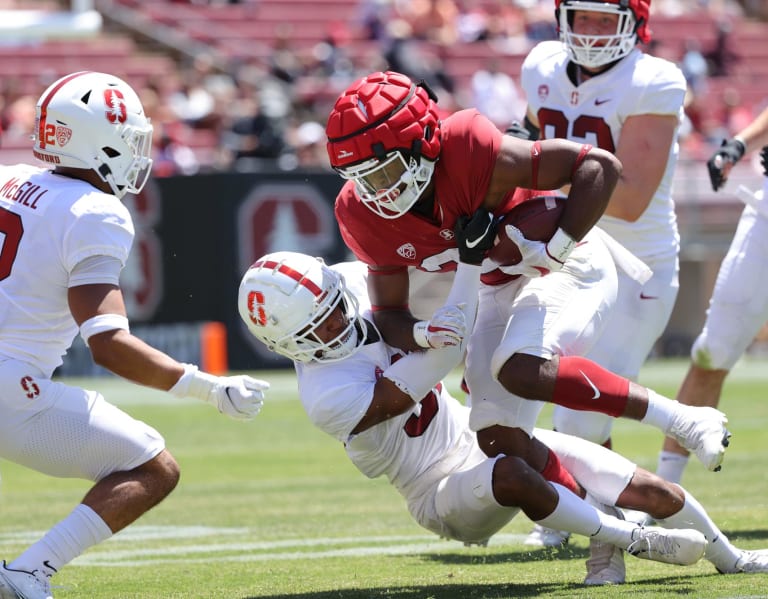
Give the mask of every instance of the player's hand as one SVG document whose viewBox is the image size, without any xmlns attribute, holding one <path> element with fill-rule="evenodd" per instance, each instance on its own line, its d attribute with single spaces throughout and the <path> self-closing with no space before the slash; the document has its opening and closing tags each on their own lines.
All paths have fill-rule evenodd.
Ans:
<svg viewBox="0 0 768 599">
<path fill-rule="evenodd" d="M 256 379 L 246 375 L 226 376 L 216 376 L 199 370 L 194 364 L 184 364 L 184 372 L 177 382 L 169 391 L 172 395 L 183 398 L 190 397 L 198 399 L 213 405 L 222 413 L 239 420 L 249 420 L 255 417 L 261 410 L 265 396 L 264 392 L 271 386 L 265 381 Z"/>
<path fill-rule="evenodd" d="M 764 146 L 761 151 L 760 156 L 761 160 L 761 164 L 764 172 L 764 176 L 768 177 L 768 146 Z"/>
<path fill-rule="evenodd" d="M 236 375 L 238 376 L 219 377 L 213 388 L 208 401 L 217 407 L 220 413 L 225 414 L 235 419 L 244 420 L 252 420 L 262 409 L 265 396 L 264 392 L 270 387 L 268 382 L 245 375 Z"/>
<path fill-rule="evenodd" d="M 721 146 L 712 156 L 707 163 L 710 179 L 713 191 L 716 191 L 724 185 L 733 166 L 736 163 L 743 157 L 746 149 L 743 142 L 732 137 L 731 139 L 722 141 Z"/>
<path fill-rule="evenodd" d="M 487 253 L 493 246 L 496 236 L 496 226 L 497 222 L 489 212 L 483 208 L 479 208 L 471 217 L 463 215 L 458 218 L 454 229 L 454 233 L 459 253 L 460 261 L 469 264 L 478 265 L 482 263 Z"/>
<path fill-rule="evenodd" d="M 546 243 L 527 239 L 519 229 L 508 223 L 505 227 L 505 231 L 510 240 L 516 244 L 521 254 L 522 258 L 518 264 L 500 267 L 506 274 L 517 274 L 534 278 L 558 271 L 563 267 L 564 263 L 556 259 L 548 252 Z"/>
<path fill-rule="evenodd" d="M 531 139 L 531 134 L 529 130 L 522 124 L 519 121 L 515 120 L 507 127 L 504 133 L 527 141 Z"/>
<path fill-rule="evenodd" d="M 460 306 L 448 305 L 437 309 L 429 321 L 420 321 L 414 324 L 413 334 L 417 344 L 426 349 L 438 349 L 461 345 L 467 331 L 466 317 Z"/>
</svg>

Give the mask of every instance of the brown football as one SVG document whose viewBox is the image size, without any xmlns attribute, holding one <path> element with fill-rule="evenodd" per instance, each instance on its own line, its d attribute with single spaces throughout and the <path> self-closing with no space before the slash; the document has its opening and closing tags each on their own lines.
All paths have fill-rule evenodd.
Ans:
<svg viewBox="0 0 768 599">
<path fill-rule="evenodd" d="M 538 196 L 520 203 L 503 216 L 498 226 L 496 243 L 490 251 L 488 257 L 499 265 L 514 265 L 519 263 L 522 257 L 516 244 L 507 236 L 506 225 L 511 224 L 518 228 L 527 239 L 544 242 L 549 241 L 558 228 L 559 221 L 565 206 L 566 198 L 555 196 Z"/>
</svg>

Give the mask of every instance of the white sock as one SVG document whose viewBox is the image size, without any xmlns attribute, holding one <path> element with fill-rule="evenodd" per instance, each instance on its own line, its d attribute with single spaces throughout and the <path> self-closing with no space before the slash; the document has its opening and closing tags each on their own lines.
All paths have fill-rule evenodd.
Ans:
<svg viewBox="0 0 768 599">
<path fill-rule="evenodd" d="M 602 512 L 589 503 L 583 500 L 561 485 L 550 482 L 558 494 L 559 500 L 555 510 L 548 516 L 535 522 L 539 525 L 556 530 L 563 530 L 589 537 L 625 548 L 632 542 L 632 531 L 637 528 L 636 524 L 626 522 Z"/>
<path fill-rule="evenodd" d="M 680 483 L 686 466 L 689 460 L 689 456 L 667 451 L 660 451 L 658 458 L 656 474 L 667 481 L 678 484 Z"/>
<path fill-rule="evenodd" d="M 640 422 L 651 425 L 659 429 L 666 434 L 669 430 L 672 424 L 673 419 L 679 409 L 679 403 L 663 396 L 648 388 L 648 406 L 646 414 Z"/>
<path fill-rule="evenodd" d="M 66 518 L 59 522 L 45 534 L 42 538 L 32 545 L 10 564 L 9 567 L 30 572 L 38 570 L 50 577 L 71 561 L 90 547 L 99 543 L 113 535 L 112 531 L 96 512 L 84 504 L 79 504 Z"/>
<path fill-rule="evenodd" d="M 692 528 L 702 533 L 708 541 L 704 556 L 707 560 L 714 564 L 717 569 L 726 572 L 734 572 L 736 563 L 742 552 L 731 544 L 728 539 L 713 522 L 699 502 L 683 488 L 685 495 L 685 502 L 680 511 L 665 519 L 658 522 L 665 527 L 674 528 Z"/>
</svg>

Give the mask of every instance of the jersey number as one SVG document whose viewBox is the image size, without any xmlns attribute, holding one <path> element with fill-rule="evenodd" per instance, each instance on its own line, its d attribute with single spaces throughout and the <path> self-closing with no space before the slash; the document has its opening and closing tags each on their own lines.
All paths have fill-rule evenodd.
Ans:
<svg viewBox="0 0 768 599">
<path fill-rule="evenodd" d="M 441 384 L 438 384 L 436 388 L 429 392 L 420 402 L 420 412 L 418 416 L 414 414 L 409 417 L 404 426 L 404 430 L 409 437 L 417 437 L 423 435 L 439 410 L 438 398 L 437 394 L 440 392 Z"/>
<path fill-rule="evenodd" d="M 20 241 L 23 235 L 23 227 L 21 219 L 19 215 L 4 208 L 0 208 L 0 281 L 5 279 L 10 276 L 13 264 L 16 258 Z"/>
<path fill-rule="evenodd" d="M 542 107 L 538 112 L 540 127 L 544 138 L 549 139 L 557 138 L 564 139 L 578 138 L 583 140 L 587 143 L 591 143 L 608 152 L 615 153 L 615 148 L 612 137 L 610 127 L 602 117 L 583 115 L 579 116 L 571 124 L 562 111 Z M 569 124 L 571 129 L 569 134 Z"/>
</svg>

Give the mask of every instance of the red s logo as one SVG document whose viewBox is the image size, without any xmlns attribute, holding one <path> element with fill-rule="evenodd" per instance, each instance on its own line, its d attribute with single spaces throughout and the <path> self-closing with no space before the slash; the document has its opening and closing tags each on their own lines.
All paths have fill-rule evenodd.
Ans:
<svg viewBox="0 0 768 599">
<path fill-rule="evenodd" d="M 127 118 L 127 109 L 122 92 L 116 89 L 108 88 L 103 91 L 105 104 L 107 107 L 106 116 L 108 121 L 113 124 L 124 123 Z"/>
<path fill-rule="evenodd" d="M 40 395 L 40 389 L 31 376 L 28 375 L 21 378 L 20 383 L 21 387 L 25 392 L 27 398 L 31 400 L 35 398 Z"/>
<path fill-rule="evenodd" d="M 248 311 L 250 320 L 256 325 L 265 326 L 267 323 L 266 313 L 264 307 L 264 295 L 260 292 L 251 292 L 248 294 L 247 303 Z"/>
</svg>

